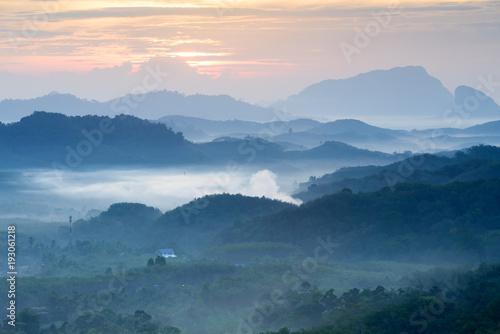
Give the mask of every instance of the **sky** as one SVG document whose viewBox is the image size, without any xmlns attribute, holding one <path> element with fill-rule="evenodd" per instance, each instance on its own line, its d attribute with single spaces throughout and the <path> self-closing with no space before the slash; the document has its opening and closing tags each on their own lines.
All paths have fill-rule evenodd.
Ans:
<svg viewBox="0 0 500 334">
<path fill-rule="evenodd" d="M 425 67 L 430 75 L 437 77 L 452 93 L 457 86 L 464 84 L 476 88 L 488 77 L 492 89 L 482 91 L 500 102 L 500 1 L 337 1 L 309 0 L 305 1 L 257 0 L 97 1 L 85 0 L 33 1 L 26 0 L 8 1 L 0 0 L 0 99 L 32 98 L 53 92 L 70 93 L 82 98 L 104 101 L 129 93 L 165 89 L 191 94 L 226 94 L 250 102 L 263 104 L 295 94 L 311 84 L 327 79 L 339 79 L 378 69 L 387 69 L 399 66 L 418 65 Z"/>
</svg>

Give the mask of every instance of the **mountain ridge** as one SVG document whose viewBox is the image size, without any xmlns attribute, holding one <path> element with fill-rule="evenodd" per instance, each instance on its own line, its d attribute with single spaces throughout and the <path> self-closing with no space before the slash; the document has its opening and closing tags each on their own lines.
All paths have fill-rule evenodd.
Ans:
<svg viewBox="0 0 500 334">
<path fill-rule="evenodd" d="M 263 122 L 272 120 L 278 117 L 283 118 L 289 116 L 275 110 L 254 105 L 235 99 L 227 95 L 204 95 L 200 94 L 186 95 L 176 92 L 163 90 L 150 92 L 144 95 L 137 95 L 129 94 L 104 102 L 82 99 L 70 94 L 48 94 L 44 96 L 25 100 L 19 99 L 8 99 L 0 101 L 0 120 L 4 122 L 15 122 L 37 110 L 42 110 L 61 113 L 71 116 L 81 116 L 89 114 L 104 116 L 115 116 L 121 114 L 130 114 L 149 119 L 156 119 L 171 114 L 176 114 L 180 111 L 186 116 L 195 116 L 218 120 L 238 119 Z"/>
</svg>

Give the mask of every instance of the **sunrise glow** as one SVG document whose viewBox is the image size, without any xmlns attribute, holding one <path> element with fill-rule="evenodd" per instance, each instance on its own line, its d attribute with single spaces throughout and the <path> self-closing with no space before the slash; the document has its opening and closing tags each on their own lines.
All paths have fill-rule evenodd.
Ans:
<svg viewBox="0 0 500 334">
<path fill-rule="evenodd" d="M 187 78 L 194 72 L 215 79 L 222 78 L 243 84 L 242 78 L 253 79 L 296 77 L 311 82 L 331 77 L 344 77 L 375 68 L 384 68 L 394 65 L 422 64 L 431 70 L 453 73 L 452 69 L 438 66 L 430 52 L 447 59 L 446 64 L 458 64 L 461 59 L 459 40 L 451 36 L 451 31 L 464 31 L 469 43 L 481 43 L 482 57 L 494 54 L 497 47 L 499 7 L 494 1 L 369 1 L 312 0 L 308 1 L 261 0 L 173 1 L 24 1 L 0 1 L 0 72 L 23 75 L 42 75 L 55 72 L 80 73 L 129 66 L 136 71 L 149 62 L 164 62 L 176 64 L 176 71 L 189 71 L 181 75 Z M 354 46 L 357 31 L 363 31 L 366 25 L 375 22 L 378 14 L 380 23 L 388 19 L 387 25 L 373 28 L 376 34 L 368 49 L 359 56 L 354 54 L 354 62 L 347 62 L 340 45 L 347 43 Z M 474 40 L 473 35 L 485 32 L 481 40 Z M 228 81 L 225 85 L 232 89 L 238 85 Z M 299 88 L 298 84 L 287 89 L 289 93 Z M 453 41 L 445 49 L 441 41 Z M 285 86 L 295 81 L 285 80 Z M 450 76 L 450 85 L 455 84 Z M 424 46 L 428 51 L 422 53 Z"/>
</svg>

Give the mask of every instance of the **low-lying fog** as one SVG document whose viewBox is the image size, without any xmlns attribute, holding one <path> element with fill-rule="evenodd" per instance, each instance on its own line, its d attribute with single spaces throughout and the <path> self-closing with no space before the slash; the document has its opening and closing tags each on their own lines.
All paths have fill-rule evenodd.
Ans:
<svg viewBox="0 0 500 334">
<path fill-rule="evenodd" d="M 107 169 L 79 172 L 58 172 L 51 170 L 30 170 L 10 172 L 0 172 L 0 218 L 27 217 L 50 221 L 66 221 L 70 214 L 76 219 L 83 218 L 98 214 L 99 210 L 106 210 L 111 204 L 119 202 L 136 202 L 156 207 L 164 212 L 204 195 L 222 193 L 241 194 L 251 196 L 263 196 L 297 204 L 301 202 L 290 196 L 295 181 L 300 182 L 307 179 L 306 175 L 301 179 L 295 179 L 290 175 L 279 176 L 267 169 L 241 170 L 230 172 L 223 169 L 205 170 L 197 169 Z"/>
</svg>

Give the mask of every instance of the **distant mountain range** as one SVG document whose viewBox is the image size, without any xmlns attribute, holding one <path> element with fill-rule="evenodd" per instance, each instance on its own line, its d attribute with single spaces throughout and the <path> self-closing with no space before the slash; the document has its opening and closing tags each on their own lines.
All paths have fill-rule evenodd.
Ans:
<svg viewBox="0 0 500 334">
<path fill-rule="evenodd" d="M 500 121 L 494 121 L 463 129 L 453 128 L 444 128 L 408 131 L 404 130 L 395 130 L 374 126 L 358 120 L 350 119 L 344 119 L 323 123 L 308 119 L 299 119 L 288 121 L 263 123 L 239 121 L 215 121 L 183 116 L 168 116 L 158 120 L 176 131 L 183 133 L 188 140 L 195 141 L 211 141 L 220 137 L 244 138 L 248 136 L 264 138 L 280 145 L 286 150 L 301 150 L 314 148 L 328 141 L 334 141 L 346 143 L 361 148 L 389 152 L 410 150 L 414 152 L 448 150 L 455 150 L 481 144 L 488 145 L 500 145 Z"/>
<path fill-rule="evenodd" d="M 382 119 L 389 120 L 438 120 L 443 122 L 444 117 L 451 121 L 455 117 L 463 117 L 462 121 L 476 120 L 483 122 L 500 118 L 500 107 L 490 98 L 470 87 L 462 86 L 457 88 L 454 95 L 445 88 L 439 80 L 429 75 L 423 67 L 418 66 L 396 67 L 389 70 L 378 70 L 365 73 L 346 79 L 326 80 L 308 87 L 301 92 L 272 106 L 293 115 L 327 119 L 352 118 L 366 120 Z"/>
<path fill-rule="evenodd" d="M 163 124 L 140 119 L 134 116 L 122 115 L 111 118 L 104 116 L 66 116 L 58 113 L 36 112 L 31 115 L 23 118 L 18 122 L 7 124 L 0 123 L 0 168 L 48 168 L 56 166 L 59 170 L 101 165 L 115 166 L 119 165 L 138 166 L 176 166 L 213 164 L 224 165 L 231 161 L 246 164 L 269 164 L 285 162 L 290 165 L 312 161 L 344 162 L 349 164 L 362 165 L 373 163 L 386 163 L 398 160 L 405 156 L 365 150 L 341 143 L 327 142 L 311 150 L 287 151 L 280 145 L 261 138 L 250 137 L 240 138 L 224 137 L 210 142 L 195 144 L 185 139 L 181 133 L 175 132 Z"/>
<path fill-rule="evenodd" d="M 232 124 L 237 125 L 242 132 L 239 137 L 223 136 L 207 142 L 194 143 L 185 139 L 182 133 L 174 131 L 164 124 L 149 121 L 126 115 L 109 118 L 105 116 L 66 116 L 58 113 L 36 112 L 20 121 L 9 124 L 0 123 L 0 168 L 50 167 L 54 164 L 71 168 L 95 165 L 116 165 L 168 166 L 214 164 L 225 164 L 231 161 L 246 164 L 260 164 L 268 166 L 275 164 L 308 169 L 306 162 L 317 161 L 341 163 L 329 166 L 333 170 L 342 166 L 363 166 L 369 164 L 383 165 L 408 157 L 410 153 L 385 153 L 395 148 L 401 151 L 410 149 L 427 152 L 442 149 L 459 149 L 477 144 L 500 144 L 500 121 L 491 122 L 465 129 L 443 129 L 416 131 L 391 130 L 372 126 L 356 120 L 340 120 L 328 123 L 321 123 L 305 119 L 276 123 L 261 123 L 237 121 L 211 121 L 193 118 L 193 124 L 200 126 L 207 125 L 212 134 L 220 134 L 233 129 Z M 427 144 L 421 147 L 417 146 L 418 140 Z M 182 118 L 170 118 L 169 121 L 177 120 Z M 242 131 L 252 131 L 248 135 Z M 273 137 L 273 131 L 279 133 Z"/>
<path fill-rule="evenodd" d="M 204 140 L 204 135 L 196 130 L 200 126 L 205 129 L 204 134 L 210 137 L 217 126 L 213 124 L 184 124 L 186 120 L 179 117 L 192 117 L 215 121 L 230 121 L 234 120 L 264 123 L 277 120 L 286 122 L 301 117 L 316 119 L 333 120 L 348 118 L 361 120 L 373 123 L 374 120 L 408 125 L 410 121 L 429 122 L 457 127 L 500 119 L 500 108 L 491 98 L 472 88 L 464 86 L 457 87 L 454 95 L 444 87 L 439 80 L 429 75 L 423 67 L 414 66 L 367 72 L 348 79 L 327 80 L 308 86 L 301 92 L 275 104 L 268 108 L 250 104 L 226 95 L 211 96 L 207 95 L 185 95 L 177 92 L 165 91 L 155 91 L 142 95 L 128 95 L 105 102 L 92 101 L 81 99 L 69 94 L 60 94 L 56 92 L 44 96 L 26 100 L 0 100 L 0 121 L 7 122 L 17 121 L 35 111 L 58 112 L 73 116 L 96 115 L 112 117 L 119 114 L 127 114 L 146 119 L 161 119 L 167 123 L 174 123 L 182 127 L 193 126 L 190 132 L 185 129 L 186 135 L 194 140 Z M 234 130 L 226 135 L 256 131 L 259 125 L 250 126 L 227 122 L 226 127 L 233 126 Z M 307 130 L 296 125 L 294 131 L 302 131 Z M 462 124 L 456 124 L 457 118 Z"/>
<path fill-rule="evenodd" d="M 217 121 L 199 118 L 176 115 L 161 117 L 158 121 L 165 124 L 176 131 L 182 132 L 187 139 L 194 141 L 210 141 L 219 137 L 232 137 L 241 138 L 248 136 L 270 138 L 285 133 L 296 131 L 305 131 L 316 127 L 323 124 L 317 121 L 309 119 L 282 120 L 278 120 L 271 122 L 266 122 L 262 123 L 237 120 Z"/>
<path fill-rule="evenodd" d="M 427 154 L 414 156 L 398 162 L 383 166 L 348 167 L 340 169 L 335 172 L 326 174 L 321 177 L 311 177 L 309 181 L 300 184 L 295 197 L 304 201 L 309 201 L 323 196 L 341 191 L 346 188 L 355 193 L 362 192 L 375 191 L 388 186 L 393 186 L 397 183 L 404 182 L 435 184 L 442 184 L 457 181 L 471 181 L 483 178 L 500 178 L 500 148 L 492 146 L 476 146 L 462 151 L 458 151 L 451 157 Z"/>
<path fill-rule="evenodd" d="M 165 91 L 155 91 L 142 95 L 128 95 L 105 102 L 92 101 L 81 99 L 69 94 L 52 93 L 45 96 L 26 100 L 14 100 L 8 99 L 0 102 L 0 121 L 7 122 L 17 121 L 35 111 L 57 112 L 72 116 L 96 115 L 113 117 L 119 114 L 128 114 L 147 119 L 157 119 L 169 115 L 181 114 L 185 116 L 197 117 L 214 120 L 231 120 L 235 119 L 247 121 L 266 122 L 274 119 L 287 117 L 286 115 L 275 110 L 254 105 L 238 100 L 226 95 L 211 96 L 198 94 L 186 96 L 177 92 Z"/>
</svg>

